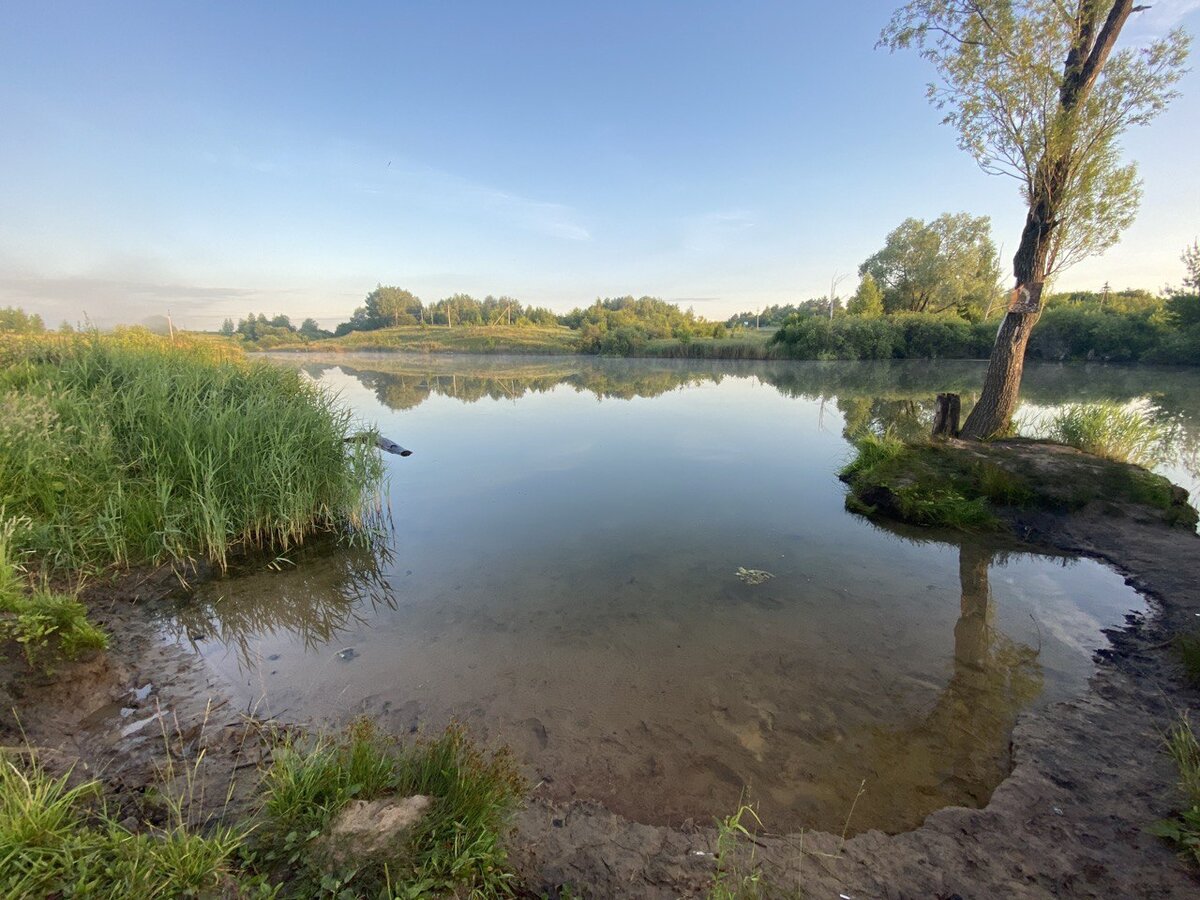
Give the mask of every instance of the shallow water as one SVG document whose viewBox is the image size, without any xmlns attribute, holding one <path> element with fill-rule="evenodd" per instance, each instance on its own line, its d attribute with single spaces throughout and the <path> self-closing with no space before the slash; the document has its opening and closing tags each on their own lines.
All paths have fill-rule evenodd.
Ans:
<svg viewBox="0 0 1200 900">
<path fill-rule="evenodd" d="M 309 374 L 340 392 L 364 421 L 416 452 L 409 458 L 387 457 L 394 531 L 381 553 L 316 545 L 284 562 L 204 585 L 167 628 L 195 647 L 246 703 L 289 719 L 329 723 L 366 711 L 397 732 L 436 727 L 456 716 L 487 740 L 509 742 L 542 794 L 592 798 L 645 822 L 705 821 L 734 810 L 745 791 L 771 830 L 813 827 L 841 831 L 853 804 L 850 830 L 910 828 L 942 805 L 984 803 L 1009 768 L 1008 738 L 1019 712 L 1083 691 L 1103 632 L 1145 604 L 1116 574 L 1094 562 L 1009 552 L 996 540 L 879 527 L 845 511 L 836 471 L 850 453 L 844 430 L 870 423 L 921 432 L 935 391 L 971 387 L 983 376 L 979 364 L 755 364 L 343 356 L 335 366 L 303 359 Z M 1030 367 L 1025 395 L 1042 407 L 1078 399 L 1176 396 L 1195 403 L 1194 376 L 1131 370 Z M 738 567 L 766 570 L 775 577 L 754 586 L 737 578 Z M 1196 412 L 1181 402 L 1170 408 L 1190 424 Z"/>
</svg>

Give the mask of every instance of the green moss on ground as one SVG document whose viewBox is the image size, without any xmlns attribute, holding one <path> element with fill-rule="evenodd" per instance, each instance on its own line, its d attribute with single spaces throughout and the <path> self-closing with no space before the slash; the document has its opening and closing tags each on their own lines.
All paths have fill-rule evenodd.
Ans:
<svg viewBox="0 0 1200 900">
<path fill-rule="evenodd" d="M 1097 503 L 1110 515 L 1147 515 L 1169 525 L 1196 527 L 1197 511 L 1187 503 L 1187 493 L 1162 477 L 1134 465 L 1104 459 L 1054 443 L 1016 439 L 983 444 L 958 441 L 906 443 L 889 436 L 867 435 L 856 443 L 857 453 L 838 476 L 850 486 L 846 508 L 864 515 L 881 516 L 916 525 L 970 531 L 1001 529 L 1005 513 L 1026 508 L 1068 513 Z"/>
</svg>

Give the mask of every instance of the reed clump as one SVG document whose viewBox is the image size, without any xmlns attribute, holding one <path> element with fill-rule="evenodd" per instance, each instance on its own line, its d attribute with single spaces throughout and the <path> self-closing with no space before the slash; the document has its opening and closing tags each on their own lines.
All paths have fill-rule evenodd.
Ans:
<svg viewBox="0 0 1200 900">
<path fill-rule="evenodd" d="M 21 536 L 21 549 L 31 551 L 47 571 L 67 569 L 91 573 L 108 567 L 204 560 L 224 568 L 234 552 L 267 547 L 285 549 L 314 532 L 362 525 L 375 500 L 383 466 L 376 452 L 363 443 L 343 443 L 352 426 L 351 414 L 296 370 L 245 361 L 241 354 L 217 343 L 157 337 L 139 328 L 114 333 L 10 338 L 0 342 L 0 504 L 31 523 Z"/>
<path fill-rule="evenodd" d="M 1109 402 L 1067 405 L 1057 412 L 1045 425 L 1040 436 L 1110 460 L 1150 467 L 1160 461 L 1164 453 L 1167 436 L 1164 426 L 1158 423 L 1147 408 Z"/>
</svg>

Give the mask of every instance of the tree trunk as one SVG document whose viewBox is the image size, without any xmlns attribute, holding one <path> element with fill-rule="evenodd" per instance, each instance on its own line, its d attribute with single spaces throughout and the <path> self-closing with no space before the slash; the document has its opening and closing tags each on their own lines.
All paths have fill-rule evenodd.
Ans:
<svg viewBox="0 0 1200 900">
<path fill-rule="evenodd" d="M 1016 284 L 1008 310 L 998 331 L 980 397 L 963 426 L 962 437 L 979 441 L 1008 431 L 1017 404 L 1026 348 L 1032 330 L 1041 315 L 1041 292 L 1048 270 L 1063 189 L 1068 184 L 1073 146 L 1047 147 L 1034 176 L 1026 223 L 1013 262 Z M 1085 3 L 1080 6 L 1073 45 L 1064 64 L 1057 116 L 1064 126 L 1086 100 L 1133 6 L 1132 0 L 1113 0 L 1097 34 L 1101 19 L 1101 7 Z"/>
<path fill-rule="evenodd" d="M 932 431 L 932 437 L 958 437 L 960 431 L 959 427 L 961 403 L 959 395 L 952 393 L 938 393 L 937 398 L 937 404 Z"/>
</svg>

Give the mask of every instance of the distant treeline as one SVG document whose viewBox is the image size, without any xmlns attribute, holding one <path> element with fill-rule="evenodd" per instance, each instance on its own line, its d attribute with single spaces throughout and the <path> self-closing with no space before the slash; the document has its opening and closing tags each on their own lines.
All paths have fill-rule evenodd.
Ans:
<svg viewBox="0 0 1200 900">
<path fill-rule="evenodd" d="M 986 358 L 990 352 L 998 325 L 998 321 L 969 322 L 958 318 L 927 316 L 919 314 L 898 314 L 874 319 L 846 316 L 832 319 L 799 316 L 788 319 L 771 340 L 783 356 L 795 359 L 829 359 Z M 1182 319 L 1166 313 L 1144 310 L 1130 312 L 1066 305 L 1050 305 L 1033 331 L 1027 350 L 1027 358 L 1050 360 L 1085 360 L 1200 365 L 1200 325 L 1185 326 Z"/>
</svg>

